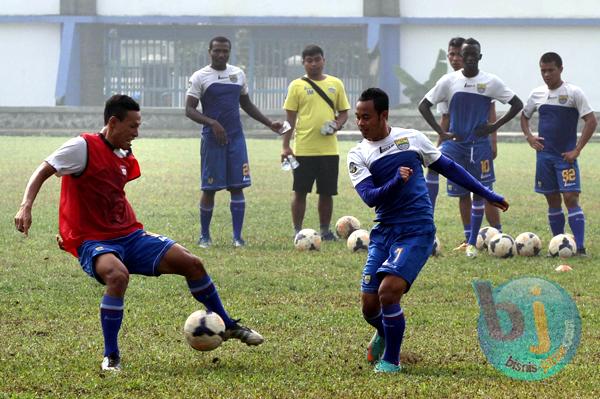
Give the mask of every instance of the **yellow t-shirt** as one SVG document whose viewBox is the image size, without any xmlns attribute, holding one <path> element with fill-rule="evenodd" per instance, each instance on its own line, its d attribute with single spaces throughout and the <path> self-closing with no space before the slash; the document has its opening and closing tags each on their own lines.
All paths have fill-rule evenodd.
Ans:
<svg viewBox="0 0 600 399">
<path fill-rule="evenodd" d="M 299 78 L 290 83 L 286 99 L 283 108 L 287 110 L 297 112 L 293 150 L 296 155 L 304 156 L 325 155 L 338 155 L 338 145 L 336 135 L 322 135 L 320 131 L 325 122 L 335 120 L 335 114 L 331 108 L 312 87 L 309 83 Z M 314 81 L 332 101 L 338 112 L 350 109 L 344 86 L 341 80 L 329 75 L 325 75 L 325 79 L 318 81 Z"/>
</svg>

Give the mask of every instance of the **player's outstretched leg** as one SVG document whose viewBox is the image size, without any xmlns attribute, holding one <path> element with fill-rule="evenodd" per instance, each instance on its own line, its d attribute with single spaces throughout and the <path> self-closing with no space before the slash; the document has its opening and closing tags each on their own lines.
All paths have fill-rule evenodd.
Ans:
<svg viewBox="0 0 600 399">
<path fill-rule="evenodd" d="M 245 203 L 245 198 L 242 189 L 238 189 L 234 190 L 230 190 L 231 194 L 230 206 L 230 210 L 232 218 L 233 240 L 233 247 L 241 247 L 245 246 L 245 242 L 242 238 L 242 230 L 244 221 L 246 204 Z"/>
<path fill-rule="evenodd" d="M 249 345 L 258 345 L 264 342 L 264 338 L 257 332 L 249 328 L 239 324 L 239 320 L 233 320 L 225 310 L 217 290 L 210 277 L 205 270 L 201 260 L 179 244 L 174 244 L 167 252 L 161 261 L 158 271 L 163 274 L 178 274 L 186 277 L 187 283 L 191 293 L 194 298 L 205 306 L 207 310 L 211 311 L 219 315 L 223 319 L 226 328 L 223 340 L 227 340 L 232 338 L 237 339 Z"/>
</svg>

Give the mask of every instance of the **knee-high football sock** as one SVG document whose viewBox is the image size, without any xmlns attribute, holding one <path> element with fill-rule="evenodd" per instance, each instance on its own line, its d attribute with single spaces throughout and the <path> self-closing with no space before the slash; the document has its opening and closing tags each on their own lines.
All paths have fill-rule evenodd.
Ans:
<svg viewBox="0 0 600 399">
<path fill-rule="evenodd" d="M 484 200 L 475 200 L 472 202 L 471 219 L 471 229 L 470 236 L 468 242 L 469 244 L 474 245 L 476 244 L 477 238 L 478 233 L 481 227 L 482 222 L 484 214 Z"/>
<path fill-rule="evenodd" d="M 204 208 L 201 204 L 200 209 L 200 216 L 201 234 L 200 232 L 201 237 L 206 238 L 206 239 L 210 238 L 210 225 L 213 213 L 214 207 L 208 208 Z"/>
<path fill-rule="evenodd" d="M 226 327 L 231 326 L 234 322 L 225 310 L 221 301 L 217 290 L 211 279 L 207 274 L 204 277 L 198 280 L 187 280 L 188 286 L 193 297 L 204 305 L 208 310 L 218 314 L 222 318 L 225 323 Z"/>
<path fill-rule="evenodd" d="M 381 337 L 385 337 L 385 333 L 383 323 L 383 316 L 381 311 L 380 310 L 379 314 L 373 317 L 367 316 L 367 315 L 363 313 L 363 317 L 367 323 L 374 327 L 377 331 L 378 335 Z"/>
<path fill-rule="evenodd" d="M 574 236 L 576 244 L 578 249 L 585 248 L 584 244 L 585 232 L 585 217 L 583 211 L 578 205 L 577 207 L 571 208 L 568 209 L 568 222 Z"/>
<path fill-rule="evenodd" d="M 109 296 L 105 294 L 102 299 L 100 306 L 100 317 L 104 340 L 104 356 L 114 355 L 119 356 L 118 339 L 118 334 L 122 323 L 124 310 L 124 299 L 116 297 Z"/>
<path fill-rule="evenodd" d="M 386 361 L 398 365 L 399 362 L 401 346 L 405 329 L 405 320 L 403 311 L 399 304 L 394 304 L 390 305 L 382 306 L 383 316 L 383 325 L 385 333 L 385 350 L 382 358 Z"/>
<path fill-rule="evenodd" d="M 564 233 L 565 221 L 565 217 L 562 208 L 548 208 L 548 220 L 551 231 L 553 236 Z"/>
<path fill-rule="evenodd" d="M 241 234 L 244 220 L 245 210 L 245 198 L 243 193 L 234 195 L 234 194 L 231 195 L 230 208 L 232 219 L 233 234 L 233 238 L 237 240 L 241 240 L 242 238 Z"/>
</svg>

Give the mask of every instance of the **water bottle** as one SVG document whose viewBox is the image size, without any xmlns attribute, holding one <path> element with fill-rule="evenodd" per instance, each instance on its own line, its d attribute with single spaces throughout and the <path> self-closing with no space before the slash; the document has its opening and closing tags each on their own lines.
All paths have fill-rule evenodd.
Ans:
<svg viewBox="0 0 600 399">
<path fill-rule="evenodd" d="M 288 159 L 286 157 L 281 164 L 281 169 L 284 171 L 288 171 L 292 169 L 291 165 Z"/>
<path fill-rule="evenodd" d="M 295 169 L 299 167 L 299 163 L 294 156 L 290 154 L 291 155 L 288 155 L 287 159 L 290 165 L 291 169 Z"/>
<path fill-rule="evenodd" d="M 337 125 L 336 121 L 329 121 L 325 122 L 320 131 L 322 135 L 333 135 L 337 126 Z"/>
</svg>

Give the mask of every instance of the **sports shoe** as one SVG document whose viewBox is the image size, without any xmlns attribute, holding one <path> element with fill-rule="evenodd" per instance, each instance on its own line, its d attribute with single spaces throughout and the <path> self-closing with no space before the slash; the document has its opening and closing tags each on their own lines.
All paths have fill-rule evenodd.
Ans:
<svg viewBox="0 0 600 399">
<path fill-rule="evenodd" d="M 240 325 L 239 320 L 234 320 L 234 324 L 226 329 L 223 335 L 223 340 L 226 341 L 232 338 L 235 338 L 248 345 L 259 345 L 263 343 L 264 339 L 262 335 L 255 331 L 247 327 Z"/>
<path fill-rule="evenodd" d="M 460 245 L 453 249 L 453 251 L 464 251 L 466 250 L 468 245 L 467 241 L 463 241 Z"/>
<path fill-rule="evenodd" d="M 212 247 L 212 241 L 210 237 L 207 237 L 201 236 L 198 241 L 197 243 L 200 248 L 204 248 L 205 249 L 210 247 L 211 245 Z"/>
<path fill-rule="evenodd" d="M 582 247 L 577 249 L 576 255 L 582 257 L 588 257 L 585 247 Z"/>
<path fill-rule="evenodd" d="M 396 365 L 394 364 L 381 359 L 376 364 L 374 368 L 374 372 L 377 373 L 394 373 L 399 372 L 401 371 L 401 367 L 400 365 Z"/>
<path fill-rule="evenodd" d="M 373 364 L 379 360 L 383 354 L 385 347 L 385 342 L 384 337 L 379 336 L 377 332 L 375 332 L 367 347 L 367 361 L 372 364 Z"/>
<path fill-rule="evenodd" d="M 466 256 L 472 258 L 477 257 L 478 253 L 478 249 L 474 246 L 476 245 L 468 244 L 466 250 L 465 249 L 466 255 Z"/>
<path fill-rule="evenodd" d="M 337 238 L 332 231 L 329 231 L 321 235 L 322 242 L 323 241 L 337 241 Z"/>
<path fill-rule="evenodd" d="M 237 248 L 244 247 L 246 245 L 244 240 L 240 238 L 241 239 L 236 239 L 234 238 L 232 242 L 233 247 Z"/>
<path fill-rule="evenodd" d="M 111 355 L 104 357 L 104 358 L 101 365 L 101 369 L 104 371 L 108 371 L 117 372 L 121 371 L 121 364 L 120 357 L 117 355 Z"/>
</svg>

